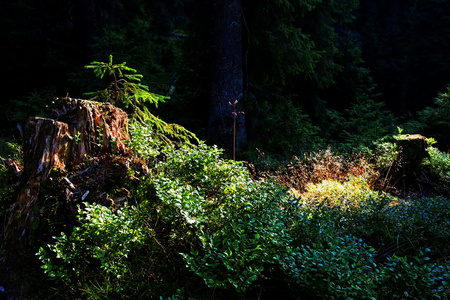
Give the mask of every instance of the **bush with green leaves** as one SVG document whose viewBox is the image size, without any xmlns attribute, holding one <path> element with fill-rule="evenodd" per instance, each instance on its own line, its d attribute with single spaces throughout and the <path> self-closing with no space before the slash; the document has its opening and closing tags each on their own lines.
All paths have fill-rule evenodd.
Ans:
<svg viewBox="0 0 450 300">
<path fill-rule="evenodd" d="M 114 211 L 110 208 L 99 205 L 86 203 L 84 208 L 79 207 L 77 217 L 80 224 L 69 234 L 62 232 L 60 236 L 54 237 L 54 242 L 40 248 L 37 254 L 42 263 L 42 268 L 49 276 L 59 278 L 68 285 L 74 293 L 82 293 L 86 296 L 89 292 L 111 294 L 120 292 L 134 282 L 129 282 L 131 265 L 129 256 L 152 235 L 152 231 L 143 227 L 139 220 L 138 213 L 135 209 L 129 208 L 118 209 Z"/>
<path fill-rule="evenodd" d="M 426 248 L 430 249 L 430 254 L 435 259 L 440 259 L 450 255 L 450 248 L 447 242 L 450 238 L 450 209 L 448 205 L 449 199 L 441 196 L 435 197 L 415 197 L 391 207 L 386 212 L 386 216 L 382 224 L 386 227 L 385 231 L 389 231 L 392 242 L 398 244 L 396 251 L 398 255 L 417 255 Z"/>
<path fill-rule="evenodd" d="M 154 187 L 161 202 L 160 215 L 164 222 L 172 227 L 180 239 L 187 239 L 191 245 L 188 251 L 182 253 L 188 267 L 203 279 L 208 287 L 226 289 L 232 287 L 238 292 L 243 292 L 268 271 L 284 262 L 295 250 L 290 246 L 291 240 L 285 221 L 287 216 L 282 210 L 289 205 L 286 191 L 281 187 L 268 181 L 253 181 L 241 163 L 220 158 L 222 149 L 201 144 L 194 147 L 184 147 L 178 150 L 166 153 L 166 161 L 158 165 L 160 173 L 154 180 Z"/>
<path fill-rule="evenodd" d="M 302 245 L 296 257 L 296 267 L 287 270 L 290 276 L 289 280 L 298 289 L 303 297 L 305 296 L 320 299 L 367 299 L 376 296 L 376 287 L 377 267 L 375 261 L 376 251 L 371 247 L 363 243 L 362 240 L 350 235 L 338 235 L 329 228 L 322 228 L 315 237 L 316 242 L 311 245 Z"/>
<path fill-rule="evenodd" d="M 306 187 L 306 192 L 302 194 L 302 198 L 306 201 L 310 200 L 317 204 L 323 201 L 327 201 L 332 206 L 337 206 L 348 209 L 358 209 L 359 205 L 367 200 L 378 196 L 378 192 L 371 190 L 366 178 L 363 176 L 357 176 L 349 175 L 346 181 L 342 182 L 335 180 L 328 179 L 324 180 L 319 183 L 309 183 Z"/>
<path fill-rule="evenodd" d="M 372 196 L 360 204 L 357 209 L 353 209 L 332 205 L 328 201 L 312 205 L 302 205 L 298 211 L 291 232 L 295 245 L 300 248 L 296 257 L 295 263 L 285 270 L 292 285 L 303 287 L 299 295 L 327 299 L 349 298 L 404 299 L 430 298 L 447 299 L 450 292 L 449 285 L 450 269 L 445 260 L 449 252 L 447 240 L 449 239 L 447 224 L 450 217 L 446 205 L 448 200 L 443 197 L 423 199 L 416 199 L 393 206 L 389 205 L 393 199 L 384 195 L 376 197 Z M 424 256 L 424 252 L 431 256 L 434 263 Z"/>
<path fill-rule="evenodd" d="M 308 186 L 308 192 L 302 197 L 292 198 L 286 189 L 269 179 L 254 181 L 242 163 L 222 158 L 222 149 L 201 144 L 166 148 L 150 178 L 142 179 L 138 188 L 131 191 L 139 209 L 127 208 L 114 210 L 97 205 L 88 205 L 79 211 L 79 224 L 71 233 L 63 234 L 38 252 L 44 269 L 49 275 L 61 279 L 76 291 L 71 294 L 98 298 L 100 294 L 110 297 L 131 298 L 140 295 L 178 298 L 216 294 L 222 296 L 236 295 L 245 297 L 273 280 L 287 283 L 286 293 L 293 297 L 308 297 L 329 299 L 348 298 L 407 298 L 405 291 L 411 298 L 448 298 L 448 280 L 450 267 L 440 260 L 450 255 L 446 241 L 450 238 L 447 226 L 450 215 L 446 197 L 413 199 L 402 201 L 383 193 L 371 191 L 367 176 L 348 176 L 345 182 L 327 180 Z M 427 262 L 422 254 L 426 249 L 432 260 Z"/>
<path fill-rule="evenodd" d="M 448 184 L 450 184 L 450 154 L 448 153 L 442 152 L 437 148 L 429 146 L 427 150 L 430 156 L 430 160 L 424 160 L 423 164 L 430 166 L 430 171 L 438 176 Z"/>
<path fill-rule="evenodd" d="M 373 142 L 375 149 L 373 153 L 374 155 L 375 163 L 386 172 L 392 168 L 398 166 L 398 159 L 400 154 L 397 143 L 395 141 L 394 137 L 390 136 L 386 136 Z"/>
<path fill-rule="evenodd" d="M 361 238 L 366 242 L 370 242 L 372 246 L 379 246 L 391 242 L 391 236 L 386 233 L 385 223 L 386 221 L 386 214 L 390 207 L 389 204 L 397 198 L 387 194 L 370 189 L 367 179 L 363 176 L 348 176 L 347 180 L 343 182 L 335 180 L 323 180 L 322 182 L 314 184 L 310 183 L 306 191 L 298 196 L 297 200 L 298 212 L 300 217 L 292 234 L 295 235 L 296 245 L 312 243 L 323 228 L 326 227 L 332 228 L 342 234 L 349 234 Z"/>
<path fill-rule="evenodd" d="M 409 259 L 405 256 L 400 257 L 396 255 L 387 258 L 387 261 L 380 265 L 377 281 L 378 288 L 377 293 L 379 299 L 448 299 L 450 296 L 450 265 L 447 263 L 430 263 L 424 252 Z"/>
</svg>

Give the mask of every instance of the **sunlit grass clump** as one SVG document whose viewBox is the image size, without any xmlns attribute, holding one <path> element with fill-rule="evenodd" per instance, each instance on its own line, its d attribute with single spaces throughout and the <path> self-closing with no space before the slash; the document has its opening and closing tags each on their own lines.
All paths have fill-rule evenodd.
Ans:
<svg viewBox="0 0 450 300">
<path fill-rule="evenodd" d="M 347 180 L 341 181 L 330 179 L 326 179 L 319 183 L 308 183 L 306 186 L 306 192 L 299 195 L 302 202 L 306 205 L 319 204 L 326 201 L 331 207 L 335 206 L 339 206 L 347 208 L 358 208 L 360 203 L 364 202 L 368 199 L 378 196 L 378 192 L 371 190 L 367 180 L 362 176 L 356 176 L 350 175 Z"/>
</svg>

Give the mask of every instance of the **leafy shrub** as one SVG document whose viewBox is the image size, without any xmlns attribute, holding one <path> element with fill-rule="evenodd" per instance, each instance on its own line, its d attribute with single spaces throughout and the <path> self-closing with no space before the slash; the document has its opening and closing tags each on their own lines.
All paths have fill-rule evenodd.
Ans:
<svg viewBox="0 0 450 300">
<path fill-rule="evenodd" d="M 349 235 L 343 236 L 338 236 L 325 229 L 316 237 L 317 242 L 312 245 L 302 245 L 297 257 L 297 268 L 294 270 L 290 269 L 290 276 L 298 289 L 303 293 L 302 296 L 314 297 L 321 299 L 364 299 L 376 296 L 376 267 L 374 260 L 376 253 L 374 249 L 366 245 L 359 239 Z"/>
<path fill-rule="evenodd" d="M 297 201 L 298 209 L 303 220 L 303 224 L 299 224 L 296 230 L 302 232 L 297 238 L 297 244 L 307 243 L 314 239 L 314 236 L 320 232 L 321 228 L 327 227 L 332 228 L 343 234 L 350 234 L 357 236 L 374 245 L 382 245 L 387 242 L 390 243 L 390 235 L 385 232 L 386 213 L 390 207 L 390 203 L 396 199 L 386 194 L 372 190 L 364 176 L 353 176 L 349 175 L 347 181 L 325 180 L 320 183 L 315 184 L 309 183 L 307 189 L 304 193 L 298 194 Z"/>
<path fill-rule="evenodd" d="M 22 146 L 14 141 L 1 138 L 0 141 L 0 157 L 3 159 L 10 158 L 19 162 L 21 164 L 23 159 Z"/>
<path fill-rule="evenodd" d="M 37 254 L 42 263 L 42 267 L 49 276 L 59 278 L 77 292 L 111 293 L 113 294 L 124 290 L 128 284 L 129 272 L 131 267 L 129 257 L 130 253 L 142 244 L 151 233 L 140 226 L 136 211 L 128 208 L 120 209 L 114 212 L 109 208 L 96 204 L 91 205 L 86 203 L 86 207 L 78 210 L 78 219 L 81 227 L 75 227 L 69 236 L 63 232 L 60 237 L 54 237 L 54 243 L 41 248 Z"/>
<path fill-rule="evenodd" d="M 332 299 L 343 298 L 448 298 L 448 280 L 450 268 L 439 260 L 450 255 L 446 241 L 450 238 L 447 224 L 450 216 L 446 198 L 441 197 L 401 200 L 370 189 L 372 170 L 366 160 L 353 158 L 348 163 L 343 157 L 327 152 L 309 156 L 309 164 L 302 165 L 317 182 L 305 184 L 306 190 L 294 197 L 289 196 L 288 189 L 269 179 L 253 180 L 242 163 L 222 158 L 222 149 L 201 144 L 197 145 L 183 144 L 177 149 L 168 146 L 155 166 L 152 177 L 141 181 L 139 187 L 132 191 L 140 210 L 122 209 L 115 213 L 110 209 L 96 205 L 87 205 L 87 210 L 79 210 L 79 225 L 72 233 L 55 238 L 56 242 L 40 249 L 39 255 L 47 273 L 64 281 L 76 290 L 71 294 L 128 298 L 139 296 L 174 298 L 219 295 L 244 297 L 253 293 L 258 287 L 276 280 L 287 284 L 289 296 Z M 431 261 L 425 260 L 422 254 L 428 247 Z"/>
<path fill-rule="evenodd" d="M 392 207 L 387 212 L 384 224 L 389 230 L 394 239 L 401 243 L 405 241 L 405 246 L 401 247 L 402 255 L 418 255 L 419 251 L 429 248 L 432 252 L 428 253 L 436 258 L 447 257 L 450 253 L 449 245 L 446 241 L 450 239 L 450 232 L 449 228 L 450 222 L 450 209 L 448 206 L 448 199 L 443 197 L 422 197 L 420 198 L 413 198 L 408 201 L 401 202 L 400 204 Z"/>
<path fill-rule="evenodd" d="M 316 203 L 320 203 L 323 201 L 327 201 L 332 206 L 338 206 L 342 208 L 349 208 L 354 209 L 358 208 L 360 203 L 365 201 L 370 198 L 374 198 L 378 196 L 378 192 L 372 191 L 367 182 L 362 176 L 349 176 L 347 180 L 343 182 L 341 182 L 334 180 L 324 180 L 318 184 L 308 183 L 306 189 L 307 191 L 301 195 L 304 202 L 308 199 Z"/>
<path fill-rule="evenodd" d="M 443 152 L 439 151 L 436 147 L 429 146 L 427 150 L 430 156 L 430 161 L 424 160 L 424 165 L 429 165 L 431 168 L 431 172 L 437 175 L 445 181 L 445 182 L 450 183 L 450 154 Z"/>
<path fill-rule="evenodd" d="M 374 156 L 375 158 L 376 164 L 386 172 L 393 167 L 398 166 L 399 151 L 398 146 L 395 140 L 392 136 L 387 136 L 373 142 L 375 146 Z"/>
<path fill-rule="evenodd" d="M 402 163 L 397 140 L 401 140 L 405 135 L 401 134 L 402 130 L 399 127 L 400 134 L 391 136 L 387 136 L 374 142 L 376 148 L 373 154 L 375 163 L 381 170 L 381 174 L 383 175 L 382 182 L 385 188 L 386 188 L 392 179 L 392 176 L 397 177 L 393 179 L 396 181 L 402 176 L 404 171 L 402 167 Z M 443 190 L 448 189 L 447 184 L 450 183 L 450 155 L 432 146 L 437 142 L 432 138 L 427 138 L 427 151 L 429 155 L 429 158 L 425 158 L 421 163 L 422 169 L 428 175 L 433 175 L 443 181 Z M 395 182 L 390 183 L 394 184 Z"/>
<path fill-rule="evenodd" d="M 401 257 L 394 255 L 388 258 L 386 262 L 380 267 L 380 274 L 377 279 L 379 288 L 378 292 L 379 298 L 383 299 L 387 298 L 392 299 L 447 299 L 450 295 L 450 288 L 449 284 L 450 274 L 450 265 L 446 264 L 435 264 L 427 263 L 428 258 L 422 254 L 410 260 L 405 256 Z"/>
<path fill-rule="evenodd" d="M 185 233 L 176 232 L 179 238 L 187 238 L 191 244 L 190 250 L 182 254 L 189 268 L 203 279 L 208 287 L 225 289 L 232 285 L 238 292 L 243 292 L 247 289 L 269 269 L 281 264 L 294 251 L 290 246 L 291 241 L 285 221 L 282 207 L 289 202 L 284 189 L 270 182 L 256 182 L 251 179 L 248 173 L 240 163 L 219 158 L 222 150 L 201 144 L 197 147 L 186 147 L 168 154 L 166 162 L 159 165 L 161 174 L 154 182 L 156 192 L 163 205 L 161 216 L 166 224 L 180 224 L 173 227 Z"/>
<path fill-rule="evenodd" d="M 287 269 L 290 280 L 295 279 L 292 284 L 303 287 L 301 296 L 316 297 L 323 299 L 344 298 L 411 299 L 424 298 L 446 299 L 450 292 L 448 281 L 450 274 L 448 264 L 440 262 L 432 263 L 422 254 L 425 250 L 434 260 L 448 257 L 448 221 L 450 217 L 448 213 L 447 199 L 440 197 L 436 199 L 416 199 L 393 206 L 389 205 L 393 199 L 385 196 L 376 197 L 372 195 L 356 209 L 330 205 L 328 200 L 316 205 L 307 202 L 300 206 L 291 235 L 300 249 L 296 258 L 296 262 Z M 375 247 L 381 250 L 375 252 Z"/>
</svg>

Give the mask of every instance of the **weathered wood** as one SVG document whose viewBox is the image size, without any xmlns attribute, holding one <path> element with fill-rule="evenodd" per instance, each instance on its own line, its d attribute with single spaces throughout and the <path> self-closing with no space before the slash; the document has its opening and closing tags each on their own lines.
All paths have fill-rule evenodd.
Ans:
<svg viewBox="0 0 450 300">
<path fill-rule="evenodd" d="M 25 129 L 23 150 L 24 152 L 24 166 L 21 178 L 22 182 L 15 202 L 9 216 L 6 229 L 6 235 L 7 239 L 12 239 L 16 238 L 20 241 L 26 234 L 27 225 L 33 219 L 34 211 L 34 206 L 38 197 L 42 183 L 46 180 L 50 171 L 55 168 L 61 170 L 65 170 L 65 163 L 68 157 L 69 145 L 70 137 L 67 124 L 50 119 L 42 118 L 34 118 L 29 121 Z"/>
<path fill-rule="evenodd" d="M 73 163 L 78 163 L 84 159 L 86 155 L 90 155 L 98 152 L 109 153 L 113 152 L 124 153 L 128 151 L 125 141 L 129 141 L 128 126 L 128 116 L 124 111 L 108 103 L 102 103 L 91 101 L 67 98 L 56 98 L 56 102 L 62 102 L 62 106 L 58 109 L 53 109 L 53 115 L 55 119 L 67 123 L 69 127 L 69 131 L 74 143 L 71 152 L 71 159 Z"/>
<path fill-rule="evenodd" d="M 414 173 L 418 171 L 423 160 L 426 158 L 431 159 L 427 151 L 427 146 L 426 137 L 419 134 L 414 134 L 412 135 L 406 135 L 401 138 L 397 142 L 400 152 L 400 157 L 403 168 L 404 175 L 409 176 Z"/>
<path fill-rule="evenodd" d="M 63 176 L 72 170 L 74 166 L 81 163 L 90 157 L 122 154 L 127 154 L 129 150 L 125 142 L 129 140 L 128 129 L 128 116 L 124 111 L 110 104 L 67 98 L 56 99 L 60 107 L 53 110 L 51 118 L 33 118 L 29 120 L 24 129 L 23 140 L 24 165 L 16 201 L 10 211 L 5 232 L 5 240 L 14 241 L 24 244 L 21 239 L 26 240 L 27 232 L 36 212 L 35 208 L 38 200 L 42 185 L 55 170 Z M 67 201 L 73 191 L 67 190 Z"/>
<path fill-rule="evenodd" d="M 5 160 L 5 164 L 10 171 L 12 175 L 14 180 L 17 181 L 21 176 L 23 172 L 23 166 L 18 162 L 10 158 L 8 158 Z"/>
</svg>

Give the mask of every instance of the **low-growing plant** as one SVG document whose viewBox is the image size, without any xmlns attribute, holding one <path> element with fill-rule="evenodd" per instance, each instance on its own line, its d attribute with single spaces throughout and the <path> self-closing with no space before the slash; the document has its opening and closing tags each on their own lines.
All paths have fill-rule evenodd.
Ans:
<svg viewBox="0 0 450 300">
<path fill-rule="evenodd" d="M 450 247 L 446 242 L 450 237 L 450 232 L 449 228 L 450 222 L 450 209 L 448 206 L 448 198 L 440 197 L 416 197 L 400 203 L 390 208 L 386 215 L 385 225 L 396 239 L 400 241 L 407 241 L 408 247 L 402 250 L 398 255 L 417 255 L 426 248 L 431 249 L 429 254 L 435 259 L 447 258 L 450 254 Z"/>
<path fill-rule="evenodd" d="M 386 219 L 386 212 L 390 208 L 390 204 L 397 199 L 384 193 L 370 189 L 370 186 L 364 176 L 357 177 L 350 175 L 346 181 L 326 180 L 316 184 L 310 183 L 307 189 L 304 193 L 299 193 L 294 197 L 297 197 L 297 204 L 303 223 L 298 225 L 300 229 L 296 229 L 295 232 L 301 232 L 297 237 L 297 245 L 314 239 L 314 235 L 324 227 L 329 227 L 343 234 L 351 234 L 359 237 L 375 246 L 379 247 L 385 243 L 389 243 L 392 241 L 391 236 L 387 233 L 384 226 Z"/>
<path fill-rule="evenodd" d="M 306 192 L 300 195 L 303 201 L 312 201 L 316 204 L 319 204 L 324 201 L 327 201 L 329 205 L 349 209 L 358 209 L 360 204 L 361 203 L 371 198 L 374 198 L 378 196 L 378 192 L 372 191 L 365 178 L 361 176 L 354 176 L 350 175 L 347 180 L 342 182 L 335 180 L 324 180 L 321 182 L 316 184 L 312 183 L 308 183 L 306 187 Z"/>
<path fill-rule="evenodd" d="M 340 236 L 328 229 L 323 228 L 316 237 L 316 242 L 312 245 L 302 245 L 296 259 L 296 268 L 287 270 L 290 276 L 291 284 L 294 284 L 301 296 L 322 299 L 364 299 L 375 298 L 377 288 L 375 279 L 377 274 L 375 259 L 376 253 L 375 249 L 365 244 L 361 240 L 350 235 L 346 235 Z"/>
<path fill-rule="evenodd" d="M 378 174 L 374 167 L 364 155 L 352 154 L 354 155 L 346 155 L 335 153 L 329 148 L 327 150 L 307 153 L 302 156 L 294 156 L 292 160 L 272 171 L 269 175 L 273 176 L 275 181 L 292 190 L 296 190 L 299 193 L 303 193 L 306 189 L 308 184 L 320 183 L 324 180 L 330 180 L 345 181 L 349 175 L 358 176 L 363 176 L 370 185 L 371 181 L 376 178 Z"/>
<path fill-rule="evenodd" d="M 430 160 L 424 160 L 422 165 L 427 165 L 431 167 L 431 172 L 440 177 L 444 181 L 448 184 L 450 184 L 450 154 L 441 151 L 437 148 L 429 146 L 427 150 L 430 156 Z"/>
<path fill-rule="evenodd" d="M 131 266 L 129 256 L 134 251 L 152 234 L 151 229 L 145 230 L 139 223 L 139 218 L 136 210 L 129 208 L 118 209 L 114 211 L 110 208 L 99 205 L 85 203 L 85 208 L 78 207 L 78 219 L 80 224 L 69 234 L 62 232 L 60 236 L 54 237 L 54 242 L 40 248 L 37 254 L 42 263 L 42 268 L 48 276 L 58 278 L 68 285 L 75 295 L 80 294 L 88 295 L 91 290 L 95 294 L 100 291 L 106 295 L 118 293 L 126 289 L 129 284 Z"/>
<path fill-rule="evenodd" d="M 271 182 L 253 181 L 244 167 L 238 162 L 219 158 L 223 150 L 201 144 L 195 147 L 184 147 L 171 153 L 166 153 L 166 161 L 158 165 L 160 173 L 154 184 L 158 197 L 162 203 L 160 210 L 160 216 L 166 224 L 170 225 L 178 237 L 190 242 L 190 248 L 182 253 L 188 267 L 196 274 L 201 277 L 209 288 L 228 289 L 232 286 L 239 294 L 251 287 L 253 283 L 262 277 L 267 270 L 283 263 L 294 251 L 290 246 L 291 239 L 285 221 L 286 217 L 282 207 L 287 204 L 288 199 L 285 189 Z"/>
<path fill-rule="evenodd" d="M 254 293 L 268 283 L 283 282 L 288 296 L 325 299 L 360 298 L 392 299 L 397 298 L 448 298 L 448 280 L 450 268 L 444 261 L 450 255 L 447 241 L 450 237 L 447 224 L 450 219 L 447 199 L 443 197 L 399 199 L 382 192 L 372 190 L 372 180 L 376 173 L 364 157 L 338 155 L 328 151 L 306 155 L 287 168 L 289 174 L 295 174 L 292 181 L 287 181 L 287 175 L 273 179 L 269 176 L 259 180 L 253 179 L 243 163 L 222 158 L 223 150 L 200 142 L 197 146 L 183 142 L 176 147 L 165 147 L 149 178 L 142 179 L 131 194 L 140 209 L 120 209 L 116 212 L 109 208 L 88 204 L 85 210 L 79 210 L 79 224 L 72 233 L 63 234 L 48 246 L 41 248 L 39 255 L 47 273 L 66 282 L 75 290 L 71 294 L 98 298 L 102 295 L 122 298 L 145 297 L 177 298 L 196 297 L 245 297 Z M 302 180 L 302 190 L 295 188 L 297 179 Z M 423 254 L 424 250 L 431 259 L 425 260 Z"/>
<path fill-rule="evenodd" d="M 425 253 L 419 253 L 421 254 L 410 259 L 405 256 L 401 257 L 394 255 L 388 258 L 386 262 L 381 265 L 378 277 L 378 297 L 382 299 L 447 299 L 450 295 L 450 287 L 449 283 L 450 275 L 450 265 L 447 263 L 429 263 Z"/>
</svg>

